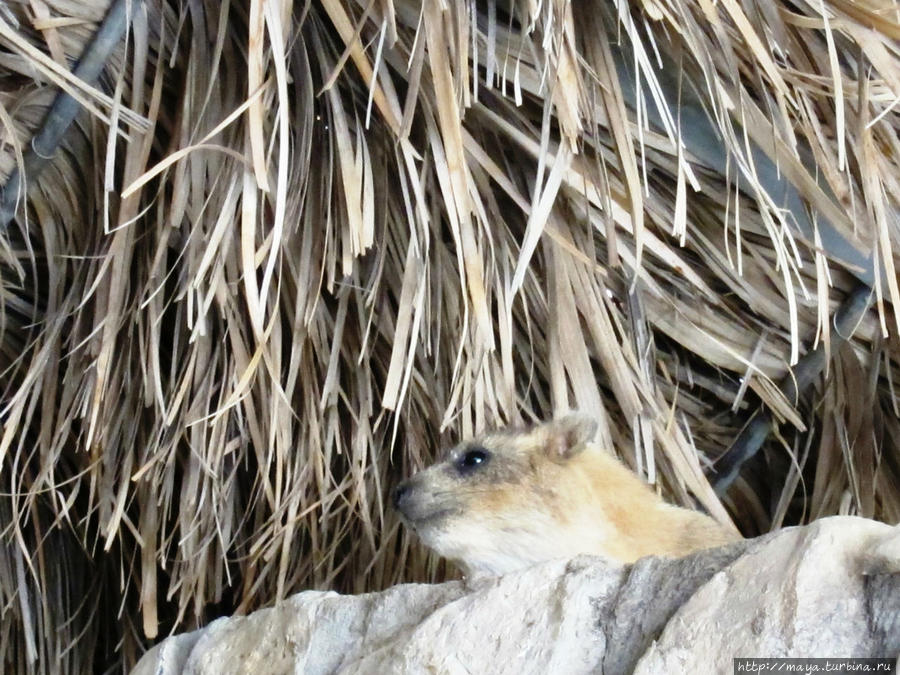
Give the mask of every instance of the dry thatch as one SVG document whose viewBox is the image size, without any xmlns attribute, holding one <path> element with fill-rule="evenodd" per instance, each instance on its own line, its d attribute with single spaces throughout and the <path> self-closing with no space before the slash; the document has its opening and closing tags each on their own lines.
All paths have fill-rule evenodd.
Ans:
<svg viewBox="0 0 900 675">
<path fill-rule="evenodd" d="M 384 501 L 387 486 L 452 440 L 487 426 L 528 421 L 573 406 L 595 413 L 609 445 L 680 503 L 696 500 L 719 518 L 729 517 L 704 476 L 760 403 L 781 423 L 728 492 L 724 504 L 746 535 L 840 511 L 900 520 L 896 250 L 900 247 L 900 7 L 889 0 L 596 0 L 592 2 L 433 2 L 322 0 L 307 2 L 128 1 L 127 30 L 96 83 L 80 84 L 68 73 L 106 13 L 108 1 L 14 0 L 0 5 L 0 177 L 23 170 L 28 192 L 0 239 L 0 360 L 3 430 L 0 439 L 0 651 L 5 672 L 79 672 L 131 663 L 152 639 L 236 609 L 244 612 L 310 586 L 357 592 L 447 573 L 400 532 Z M 60 86 L 87 107 L 39 174 L 27 165 L 29 143 Z M 876 308 L 855 322 L 851 343 L 838 351 L 829 316 L 859 282 L 873 286 Z M 829 357 L 827 370 L 795 401 L 775 385 L 817 344 Z"/>
</svg>

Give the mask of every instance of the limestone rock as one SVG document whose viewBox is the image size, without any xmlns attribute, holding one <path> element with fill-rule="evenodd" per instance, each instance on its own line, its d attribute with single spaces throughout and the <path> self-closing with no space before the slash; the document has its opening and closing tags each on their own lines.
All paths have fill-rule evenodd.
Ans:
<svg viewBox="0 0 900 675">
<path fill-rule="evenodd" d="M 149 651 L 133 670 L 134 675 L 190 675 L 254 673 L 511 673 L 731 673 L 733 656 L 871 656 L 896 658 L 900 648 L 900 564 L 897 547 L 900 530 L 862 518 L 836 517 L 679 559 L 646 558 L 626 568 L 597 558 L 583 557 L 546 563 L 505 577 L 430 585 L 402 585 L 380 593 L 352 596 L 313 591 L 297 594 L 276 606 L 247 616 L 221 619 L 198 631 L 168 638 Z"/>
<path fill-rule="evenodd" d="M 825 519 L 805 528 L 797 528 L 748 551 L 699 589 L 670 619 L 658 640 L 638 662 L 635 674 L 678 672 L 686 662 L 691 672 L 731 672 L 732 657 L 788 657 L 871 656 L 896 658 L 900 644 L 900 630 L 889 635 L 873 628 L 895 623 L 900 609 L 900 576 L 895 575 L 874 587 L 870 575 L 863 574 L 872 555 L 891 534 L 891 529 L 880 523 L 862 519 Z M 878 607 L 872 592 L 878 586 L 889 601 L 886 606 Z"/>
</svg>

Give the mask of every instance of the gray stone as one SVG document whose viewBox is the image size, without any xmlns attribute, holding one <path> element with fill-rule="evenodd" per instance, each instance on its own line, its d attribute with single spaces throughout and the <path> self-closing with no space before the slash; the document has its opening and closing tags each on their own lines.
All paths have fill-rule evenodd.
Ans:
<svg viewBox="0 0 900 675">
<path fill-rule="evenodd" d="M 549 562 L 503 577 L 430 585 L 402 585 L 380 593 L 352 596 L 307 591 L 249 616 L 221 619 L 198 631 L 168 638 L 147 653 L 132 672 L 136 675 L 271 673 L 346 674 L 379 673 L 644 673 L 731 673 L 734 656 L 778 657 L 872 656 L 896 658 L 900 647 L 900 529 L 860 518 L 836 517 L 677 559 L 646 558 L 626 567 L 588 556 Z"/>
</svg>

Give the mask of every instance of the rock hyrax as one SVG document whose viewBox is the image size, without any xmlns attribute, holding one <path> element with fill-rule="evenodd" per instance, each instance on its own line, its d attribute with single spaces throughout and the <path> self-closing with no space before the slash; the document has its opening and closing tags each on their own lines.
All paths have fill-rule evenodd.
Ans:
<svg viewBox="0 0 900 675">
<path fill-rule="evenodd" d="M 628 468 L 592 441 L 597 424 L 588 417 L 575 414 L 525 430 L 492 432 L 453 448 L 445 459 L 401 483 L 393 492 L 393 502 L 405 521 L 430 548 L 459 565 L 466 574 L 504 574 L 542 561 L 591 553 L 627 563 L 648 555 L 679 556 L 739 539 L 737 533 L 701 513 L 667 504 Z"/>
</svg>

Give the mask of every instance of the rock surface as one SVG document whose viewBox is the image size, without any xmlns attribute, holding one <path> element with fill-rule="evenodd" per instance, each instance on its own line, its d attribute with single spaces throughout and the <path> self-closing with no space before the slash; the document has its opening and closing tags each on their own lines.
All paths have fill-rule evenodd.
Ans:
<svg viewBox="0 0 900 675">
<path fill-rule="evenodd" d="M 731 673 L 733 656 L 783 657 L 898 657 L 900 642 L 900 529 L 860 518 L 836 517 L 679 559 L 645 558 L 626 568 L 591 556 L 550 562 L 506 577 L 435 585 L 402 585 L 380 593 L 352 596 L 310 591 L 297 594 L 276 606 L 247 616 L 221 619 L 200 630 L 168 638 L 149 651 L 136 666 L 132 675 L 304 673 L 512 673 Z"/>
</svg>

